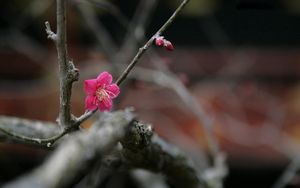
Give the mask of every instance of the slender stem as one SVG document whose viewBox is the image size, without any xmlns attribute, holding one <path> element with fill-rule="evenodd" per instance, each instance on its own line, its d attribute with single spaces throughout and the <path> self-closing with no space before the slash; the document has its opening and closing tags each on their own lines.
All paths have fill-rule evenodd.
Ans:
<svg viewBox="0 0 300 188">
<path fill-rule="evenodd" d="M 147 41 L 143 47 L 139 48 L 139 50 L 138 52 L 128 66 L 117 80 L 115 84 L 119 85 L 125 80 L 127 76 L 133 68 L 137 63 L 141 57 L 153 42 L 156 37 L 161 35 L 173 22 L 179 13 L 189 1 L 190 0 L 184 0 L 180 5 L 175 11 L 172 15 L 158 31 Z"/>
<path fill-rule="evenodd" d="M 74 127 L 78 126 L 83 122 L 94 114 L 98 109 L 96 109 L 92 111 L 87 111 L 82 115 L 78 118 L 76 120 L 74 124 Z"/>
<path fill-rule="evenodd" d="M 35 144 L 37 145 L 50 147 L 59 139 L 69 132 L 66 128 L 65 130 L 60 133 L 52 137 L 44 139 L 28 137 L 5 129 L 1 127 L 0 126 L 0 131 L 11 137 L 12 139 L 23 142 L 24 143 L 31 144 Z"/>
</svg>

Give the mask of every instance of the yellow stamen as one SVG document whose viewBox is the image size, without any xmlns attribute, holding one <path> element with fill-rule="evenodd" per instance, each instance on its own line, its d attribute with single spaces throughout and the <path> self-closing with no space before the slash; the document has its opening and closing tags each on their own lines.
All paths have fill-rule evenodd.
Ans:
<svg viewBox="0 0 300 188">
<path fill-rule="evenodd" d="M 109 96 L 106 91 L 105 89 L 100 87 L 100 88 L 97 89 L 96 92 L 97 99 L 101 102 L 103 99 L 109 97 Z"/>
</svg>

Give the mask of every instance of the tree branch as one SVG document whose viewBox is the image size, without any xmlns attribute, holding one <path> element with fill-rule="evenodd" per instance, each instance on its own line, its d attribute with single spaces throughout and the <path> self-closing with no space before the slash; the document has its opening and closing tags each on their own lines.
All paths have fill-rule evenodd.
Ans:
<svg viewBox="0 0 300 188">
<path fill-rule="evenodd" d="M 29 137 L 33 137 L 46 138 L 50 137 L 59 133 L 60 131 L 59 127 L 55 123 L 40 121 L 34 121 L 22 118 L 13 117 L 7 116 L 0 116 L 0 127 L 4 129 L 6 129 L 10 131 L 18 132 Z M 3 137 L 1 133 L 0 131 L 0 135 Z"/>
<path fill-rule="evenodd" d="M 82 177 L 88 169 L 92 167 L 95 161 L 100 160 L 102 156 L 106 154 L 112 150 L 119 140 L 123 138 L 128 127 L 134 116 L 130 111 L 127 110 L 123 111 L 119 111 L 112 113 L 104 113 L 100 121 L 87 131 L 83 132 L 77 132 L 62 143 L 55 151 L 45 163 L 30 173 L 18 179 L 3 186 L 4 188 L 39 187 L 45 187 L 49 188 L 60 187 L 71 187 L 74 182 Z"/>
<path fill-rule="evenodd" d="M 121 142 L 124 148 L 123 147 L 122 153 L 125 161 L 130 165 L 135 168 L 141 168 L 149 170 L 158 173 L 158 172 L 163 174 L 167 177 L 167 181 L 174 187 L 178 187 L 195 188 L 199 186 L 200 182 L 198 174 L 191 161 L 182 153 L 175 147 L 170 145 L 156 135 L 152 130 L 151 126 L 135 121 L 126 134 L 124 138 Z"/>
<path fill-rule="evenodd" d="M 56 124 L 45 122 L 33 121 L 21 118 L 11 117 L 0 116 L 0 138 L 2 137 L 16 141 L 22 143 L 41 146 L 42 147 L 52 147 L 56 141 L 57 141 L 62 137 L 67 134 L 77 129 L 81 124 L 84 121 L 90 117 L 94 114 L 96 110 L 92 111 L 88 111 L 78 118 L 73 120 L 71 126 L 63 128 L 62 132 L 57 128 L 53 129 L 56 127 Z"/>
<path fill-rule="evenodd" d="M 96 109 L 92 111 L 87 111 L 82 115 L 80 117 L 76 118 L 76 120 L 73 126 L 74 127 L 78 127 L 80 125 L 86 120 L 94 114 L 98 109 Z"/>
<path fill-rule="evenodd" d="M 61 144 L 44 164 L 33 171 L 33 172 L 3 186 L 6 188 L 31 187 L 71 187 L 75 182 L 83 177 L 87 170 L 93 167 L 94 164 L 115 148 L 116 144 L 121 140 L 123 147 L 117 156 L 122 160 L 115 158 L 128 168 L 141 168 L 155 172 L 159 172 L 165 175 L 169 184 L 175 187 L 182 187 L 193 188 L 200 186 L 200 181 L 195 167 L 178 149 L 171 146 L 154 134 L 151 126 L 133 120 L 134 116 L 130 110 L 125 110 L 112 113 L 104 113 L 100 121 L 96 122 L 88 131 L 75 133 Z M 105 165 L 116 165 L 110 162 Z"/>
<path fill-rule="evenodd" d="M 59 71 L 60 89 L 60 100 L 59 121 L 59 125 L 65 128 L 68 128 L 72 126 L 71 103 L 71 98 L 72 86 L 73 82 L 78 80 L 79 76 L 78 68 L 77 70 L 72 62 L 68 60 L 67 47 L 66 24 L 66 0 L 57 0 L 57 28 L 56 41 L 56 45 L 58 56 Z M 47 24 L 46 29 L 47 31 Z"/>
<path fill-rule="evenodd" d="M 13 117 L 0 116 L 0 137 L 4 137 L 4 139 L 8 139 L 13 140 L 17 142 L 29 144 L 38 145 L 44 147 L 48 147 L 52 146 L 55 142 L 70 131 L 67 129 L 60 131 L 56 124 L 48 122 L 36 121 Z"/>
<path fill-rule="evenodd" d="M 44 146 L 51 147 L 54 142 L 55 142 L 67 133 L 67 131 L 64 131 L 59 134 L 56 135 L 52 137 L 43 139 L 34 137 L 30 137 L 22 135 L 12 131 L 10 131 L 4 128 L 0 127 L 0 131 L 3 133 L 4 133 L 12 139 L 16 141 L 17 141 L 28 144 L 35 144 L 40 146 Z"/>
</svg>

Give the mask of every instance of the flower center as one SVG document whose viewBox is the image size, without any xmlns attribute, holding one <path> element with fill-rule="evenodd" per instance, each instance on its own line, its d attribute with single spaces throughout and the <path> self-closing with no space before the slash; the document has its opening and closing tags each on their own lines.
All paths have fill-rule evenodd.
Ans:
<svg viewBox="0 0 300 188">
<path fill-rule="evenodd" d="M 100 88 L 97 89 L 96 92 L 97 99 L 101 102 L 103 99 L 109 97 L 109 96 L 106 91 L 105 89 L 100 87 Z"/>
</svg>

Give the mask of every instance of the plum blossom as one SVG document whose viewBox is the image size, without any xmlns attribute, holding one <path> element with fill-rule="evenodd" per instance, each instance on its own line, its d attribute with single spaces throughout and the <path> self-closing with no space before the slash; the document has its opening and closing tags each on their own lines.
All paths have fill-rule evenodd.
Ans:
<svg viewBox="0 0 300 188">
<path fill-rule="evenodd" d="M 173 51 L 174 49 L 174 48 L 173 44 L 169 41 L 165 39 L 164 38 L 163 36 L 159 36 L 155 38 L 155 45 L 160 47 L 164 46 L 168 51 Z"/>
<path fill-rule="evenodd" d="M 112 82 L 112 75 L 107 72 L 103 72 L 95 79 L 84 80 L 84 90 L 87 95 L 86 99 L 85 100 L 85 107 L 86 109 L 91 111 L 96 109 L 97 108 L 101 111 L 110 111 L 112 107 L 113 104 L 112 99 L 116 98 L 119 94 L 120 90 L 117 84 L 113 83 Z"/>
</svg>

